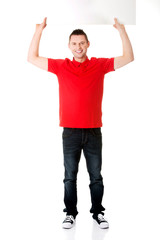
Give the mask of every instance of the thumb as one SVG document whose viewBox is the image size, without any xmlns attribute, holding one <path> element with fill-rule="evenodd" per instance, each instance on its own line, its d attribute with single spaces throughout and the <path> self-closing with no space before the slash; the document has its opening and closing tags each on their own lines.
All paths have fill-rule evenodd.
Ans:
<svg viewBox="0 0 160 240">
<path fill-rule="evenodd" d="M 43 23 L 45 23 L 46 25 L 47 17 L 45 17 Z"/>
<path fill-rule="evenodd" d="M 115 24 L 118 22 L 117 18 L 114 18 Z"/>
</svg>

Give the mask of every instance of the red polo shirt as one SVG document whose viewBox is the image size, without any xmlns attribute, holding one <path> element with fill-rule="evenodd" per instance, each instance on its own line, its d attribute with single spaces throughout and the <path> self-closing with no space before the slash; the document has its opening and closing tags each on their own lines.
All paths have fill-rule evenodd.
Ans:
<svg viewBox="0 0 160 240">
<path fill-rule="evenodd" d="M 59 126 L 63 127 L 80 128 L 95 128 L 102 127 L 102 105 L 103 89 L 104 75 L 109 72 L 114 70 L 114 58 L 96 58 L 92 57 L 89 61 L 88 56 L 85 61 L 81 63 L 78 62 L 73 58 L 72 62 L 69 58 L 63 59 L 48 59 L 48 71 L 53 73 L 57 75 L 59 84 L 59 120 L 60 118 Z"/>
</svg>

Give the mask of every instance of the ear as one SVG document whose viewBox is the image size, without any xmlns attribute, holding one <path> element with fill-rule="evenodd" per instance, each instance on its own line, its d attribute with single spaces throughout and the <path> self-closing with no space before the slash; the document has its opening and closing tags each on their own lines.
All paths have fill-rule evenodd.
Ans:
<svg viewBox="0 0 160 240">
<path fill-rule="evenodd" d="M 90 42 L 88 40 L 88 48 L 90 46 Z"/>
</svg>

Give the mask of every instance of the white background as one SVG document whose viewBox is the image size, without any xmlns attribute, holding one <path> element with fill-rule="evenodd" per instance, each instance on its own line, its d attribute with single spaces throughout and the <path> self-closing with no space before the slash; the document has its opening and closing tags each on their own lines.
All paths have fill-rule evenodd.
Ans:
<svg viewBox="0 0 160 240">
<path fill-rule="evenodd" d="M 137 3 L 136 26 L 125 25 L 134 49 L 135 61 L 120 69 L 105 76 L 104 82 L 103 113 L 103 125 L 102 129 L 103 141 L 103 174 L 105 189 L 103 204 L 106 208 L 106 216 L 110 225 L 109 231 L 98 229 L 93 221 L 89 212 L 90 206 L 89 179 L 86 168 L 83 153 L 80 164 L 78 178 L 78 210 L 77 223 L 74 229 L 66 231 L 61 228 L 61 223 L 64 217 L 63 208 L 63 178 L 62 129 L 59 125 L 59 110 L 58 81 L 56 76 L 34 66 L 27 62 L 28 49 L 34 32 L 36 23 L 40 23 L 52 7 L 52 3 L 48 1 L 42 2 L 36 1 L 27 4 L 22 1 L 5 2 L 0 8 L 1 13 L 0 50 L 1 58 L 0 69 L 0 240 L 18 239 L 58 239 L 71 240 L 88 239 L 95 240 L 110 239 L 115 240 L 150 239 L 159 240 L 160 208 L 159 184 L 160 180 L 159 169 L 160 154 L 159 150 L 160 142 L 160 119 L 159 108 L 160 98 L 159 47 L 160 37 L 159 33 L 160 11 L 160 4 L 154 0 L 142 0 Z M 115 57 L 121 55 L 122 51 L 121 40 L 117 31 L 112 25 L 105 25 L 99 26 L 93 25 L 81 26 L 87 34 L 91 44 L 88 50 L 88 57 Z M 67 46 L 69 34 L 80 25 L 65 26 L 55 25 L 48 16 L 48 24 L 43 33 L 40 45 L 40 55 L 45 57 L 58 58 L 72 57 Z"/>
</svg>

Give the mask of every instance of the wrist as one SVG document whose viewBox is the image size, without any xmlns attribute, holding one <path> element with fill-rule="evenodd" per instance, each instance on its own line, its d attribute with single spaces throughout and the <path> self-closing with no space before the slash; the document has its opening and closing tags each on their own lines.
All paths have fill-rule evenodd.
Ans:
<svg viewBox="0 0 160 240">
<path fill-rule="evenodd" d="M 119 34 L 122 35 L 126 34 L 126 31 L 124 27 L 119 29 Z"/>
<path fill-rule="evenodd" d="M 36 26 L 35 33 L 37 33 L 42 34 L 43 28 L 39 27 Z"/>
</svg>

